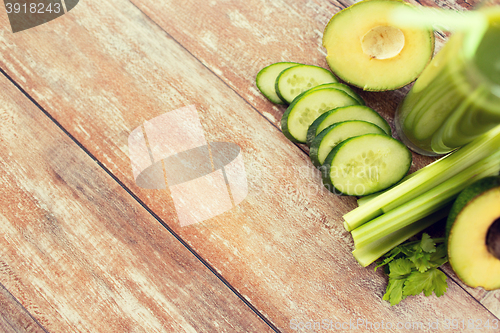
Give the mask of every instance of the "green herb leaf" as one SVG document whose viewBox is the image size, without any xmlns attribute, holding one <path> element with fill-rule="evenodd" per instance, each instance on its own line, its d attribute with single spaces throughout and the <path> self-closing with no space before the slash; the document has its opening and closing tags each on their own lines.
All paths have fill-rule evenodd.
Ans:
<svg viewBox="0 0 500 333">
<path fill-rule="evenodd" d="M 408 258 L 415 266 L 418 271 L 422 273 L 428 270 L 431 266 L 430 262 L 429 262 L 431 257 L 430 253 L 424 253 L 420 251 L 416 251 L 413 255 Z"/>
<path fill-rule="evenodd" d="M 405 281 L 404 283 L 403 294 L 405 296 L 413 295 L 417 295 L 424 291 L 425 296 L 430 296 L 434 292 L 438 297 L 444 294 L 447 288 L 446 278 L 447 279 L 445 274 L 436 268 L 432 268 L 421 274 L 419 271 L 413 271 Z"/>
<path fill-rule="evenodd" d="M 432 267 L 430 262 L 431 258 L 431 253 L 436 252 L 436 244 L 428 234 L 424 233 L 420 242 L 412 244 L 411 248 L 403 252 L 409 257 L 407 258 L 413 262 L 418 271 L 422 273 Z"/>
<path fill-rule="evenodd" d="M 374 270 L 376 271 L 379 267 L 386 265 L 390 262 L 400 253 L 401 253 L 401 248 L 399 247 L 395 247 L 389 252 L 385 255 L 386 257 L 381 263 L 376 266 Z"/>
<path fill-rule="evenodd" d="M 389 301 L 390 302 L 392 306 L 397 304 L 405 298 L 406 296 L 403 295 L 403 291 L 404 285 L 405 280 L 401 279 L 399 280 L 393 279 L 395 280 L 389 280 L 388 286 L 387 287 L 386 292 L 383 297 L 383 300 Z"/>
<path fill-rule="evenodd" d="M 420 244 L 421 250 L 428 253 L 432 253 L 436 251 L 436 245 L 435 243 L 430 236 L 426 233 L 425 232 L 422 236 L 422 237 Z"/>
<path fill-rule="evenodd" d="M 416 241 L 404 243 L 393 249 L 385 255 L 385 259 L 376 267 L 385 266 L 385 271 L 389 278 L 388 284 L 383 299 L 388 301 L 393 305 L 397 304 L 408 296 L 413 295 L 417 295 L 423 292 L 426 296 L 430 296 L 434 292 L 438 297 L 443 295 L 447 288 L 446 275 L 436 268 L 447 262 L 447 250 L 443 239 L 432 239 L 428 234 L 424 233 L 420 241 Z M 441 243 L 437 247 L 435 243 Z"/>
<path fill-rule="evenodd" d="M 446 244 L 442 243 L 443 244 L 438 245 L 435 252 L 432 254 L 430 260 L 433 266 L 434 267 L 438 267 L 442 265 L 448 261 Z"/>
<path fill-rule="evenodd" d="M 412 270 L 412 264 L 410 260 L 403 258 L 399 258 L 389 263 L 389 268 L 390 272 L 389 274 L 389 278 L 393 279 L 397 279 L 406 278 L 408 274 L 410 274 Z"/>
</svg>

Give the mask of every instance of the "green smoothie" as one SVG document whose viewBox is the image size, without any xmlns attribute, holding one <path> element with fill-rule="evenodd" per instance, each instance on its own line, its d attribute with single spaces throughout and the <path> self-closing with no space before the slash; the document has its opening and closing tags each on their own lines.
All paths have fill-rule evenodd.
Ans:
<svg viewBox="0 0 500 333">
<path fill-rule="evenodd" d="M 464 33 L 455 33 L 431 62 L 418 79 L 408 94 L 400 105 L 396 115 L 396 127 L 401 138 L 412 150 L 425 155 L 435 155 L 447 153 L 471 141 L 478 136 L 500 124 L 500 11 L 496 10 L 488 16 L 490 24 L 472 59 L 466 59 L 463 50 Z"/>
</svg>

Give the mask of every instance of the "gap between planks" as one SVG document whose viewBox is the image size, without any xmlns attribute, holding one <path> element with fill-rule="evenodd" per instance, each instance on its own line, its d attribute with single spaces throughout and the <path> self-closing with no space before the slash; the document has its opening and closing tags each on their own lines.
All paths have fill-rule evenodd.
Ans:
<svg viewBox="0 0 500 333">
<path fill-rule="evenodd" d="M 91 154 L 88 153 L 87 150 L 80 145 L 83 150 L 84 148 L 84 152 L 85 150 L 89 156 L 90 156 L 96 160 L 100 166 L 107 171 L 101 164 L 101 163 L 94 158 Z M 228 84 L 217 75 L 214 77 L 218 77 L 217 78 L 222 80 L 225 85 L 228 86 Z M 208 69 L 212 74 L 214 74 L 213 71 L 202 63 L 202 65 Z M 234 91 L 236 90 L 230 87 L 230 89 L 237 93 L 238 95 L 239 96 L 241 97 L 241 94 L 238 94 L 238 92 Z M 70 135 L 69 135 L 73 140 L 74 141 L 78 144 L 80 143 L 76 142 L 74 138 Z M 53 120 L 55 119 L 51 119 L 53 118 L 49 116 L 49 118 L 57 124 L 58 123 Z M 248 101 L 245 99 L 242 100 L 245 101 L 248 105 Z M 193 57 L 198 61 L 200 60 L 196 57 Z M 140 202 L 135 196 L 133 197 L 139 202 Z M 252 108 L 252 109 L 256 110 L 255 108 L 251 106 Z M 162 224 L 163 224 L 162 221 L 158 221 Z M 65 132 L 67 135 L 68 133 L 65 130 Z M 171 230 L 168 227 L 166 228 L 169 230 Z M 176 236 L 173 232 L 172 234 L 175 236 Z M 191 54 L 187 49 L 186 52 L 189 52 Z M 24 94 L 29 97 L 26 93 Z M 116 181 L 115 177 L 111 176 L 115 179 Z M 174 40 L 176 39 L 171 38 Z M 145 207 L 146 209 L 148 208 L 146 207 Z M 164 31 L 163 28 L 162 30 Z M 22 89 L 21 91 L 23 91 Z M 277 127 L 276 125 L 275 127 Z M 64 131 L 64 129 L 62 130 Z M 119 184 L 121 184 L 120 182 Z M 207 267 L 209 267 L 208 265 Z M 182 45 L 181 46 L 182 48 Z M 267 118 L 266 119 L 267 121 Z M 123 188 L 123 185 L 122 186 Z"/>
<path fill-rule="evenodd" d="M 240 293 L 213 267 L 203 258 L 169 226 L 156 214 L 137 196 L 107 168 L 69 132 L 47 111 L 0 67 L 0 73 L 6 77 L 22 94 L 42 112 L 66 135 L 93 160 L 97 163 L 100 168 L 107 174 L 152 216 L 170 233 L 213 274 L 229 289 L 264 322 L 275 332 L 280 333 L 281 331 L 254 306 Z M 23 308 L 31 318 L 33 318 L 31 314 L 23 307 Z M 0 283 L 0 288 L 4 286 Z M 47 332 L 44 328 L 42 331 Z M 8 290 L 4 289 L 9 293 Z"/>
<path fill-rule="evenodd" d="M 183 49 L 227 87 L 231 90 L 253 110 L 261 117 L 265 119 L 269 123 L 281 133 L 281 129 L 262 113 L 257 110 L 256 107 L 239 92 L 226 82 L 226 80 L 215 72 L 192 52 L 182 44 L 172 35 L 133 2 L 131 0 L 131 4 L 146 17 L 148 21 L 155 25 L 177 44 L 181 48 Z M 258 310 L 245 300 L 243 296 L 239 293 L 231 286 L 207 263 L 200 257 L 176 234 L 161 219 L 148 209 L 153 216 L 178 239 L 184 245 L 194 254 L 236 294 L 262 318 L 264 318 L 263 314 L 258 313 Z M 483 295 L 480 299 L 476 298 L 465 286 L 446 269 L 440 268 L 440 269 L 448 278 L 454 282 L 468 295 L 477 303 L 496 318 L 500 318 L 481 302 L 488 294 Z M 292 142 L 301 152 L 309 156 L 308 147 L 302 144 Z M 350 6 L 350 4 L 340 0 L 336 1 L 344 7 L 338 7 L 340 11 Z M 448 37 L 443 33 L 439 31 L 435 31 L 435 33 L 444 40 Z M 140 204 L 146 207 L 140 200 L 127 189 L 126 189 Z M 274 330 L 278 332 L 277 328 L 266 320 L 264 321 Z M 114 178 L 122 187 L 126 188 L 119 180 Z M 418 0 L 414 1 L 421 5 L 426 6 Z M 329 1 L 333 5 L 337 6 L 335 2 Z M 106 172 L 110 173 L 107 169 Z M 72 137 L 73 140 L 77 141 Z"/>
<path fill-rule="evenodd" d="M 221 76 L 216 73 L 208 66 L 204 63 L 194 54 L 182 44 L 174 37 L 170 34 L 160 25 L 155 21 L 133 2 L 129 2 L 148 19 L 147 20 L 157 27 L 163 32 L 181 48 L 195 59 L 201 65 L 205 68 L 212 74 L 222 83 L 231 90 L 243 101 L 253 110 L 261 117 L 269 123 L 276 129 L 281 133 L 283 131 L 277 126 L 269 119 L 256 109 L 257 108 L 245 98 L 236 90 L 227 83 Z M 300 150 L 308 156 L 308 148 L 304 145 L 298 144 L 294 142 L 293 144 Z"/>
<path fill-rule="evenodd" d="M 0 329 L 4 329 L 7 333 L 11 332 L 15 333 L 19 332 L 42 333 L 49 333 L 31 314 L 5 287 L 1 282 L 0 284 Z"/>
</svg>

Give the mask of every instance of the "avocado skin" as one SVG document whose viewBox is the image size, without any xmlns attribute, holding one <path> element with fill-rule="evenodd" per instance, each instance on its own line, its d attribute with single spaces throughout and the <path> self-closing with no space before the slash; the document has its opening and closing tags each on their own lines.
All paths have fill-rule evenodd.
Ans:
<svg viewBox="0 0 500 333">
<path fill-rule="evenodd" d="M 490 176 L 477 181 L 466 188 L 461 192 L 455 201 L 451 209 L 447 219 L 446 226 L 446 240 L 448 240 L 450 233 L 450 231 L 458 215 L 467 204 L 475 198 L 485 192 L 493 188 L 500 187 L 500 176 Z"/>
</svg>

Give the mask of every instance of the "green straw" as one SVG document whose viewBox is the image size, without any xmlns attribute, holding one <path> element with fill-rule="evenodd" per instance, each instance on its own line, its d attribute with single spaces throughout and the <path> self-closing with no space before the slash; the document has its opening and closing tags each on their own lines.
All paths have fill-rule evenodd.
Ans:
<svg viewBox="0 0 500 333">
<path fill-rule="evenodd" d="M 395 25 L 403 27 L 429 29 L 454 32 L 462 32 L 465 34 L 464 43 L 464 54 L 469 60 L 473 57 L 488 27 L 488 19 L 484 12 L 480 11 L 458 11 L 434 8 L 426 7 L 414 7 L 406 6 L 402 8 L 395 9 L 390 18 L 391 22 Z"/>
</svg>

